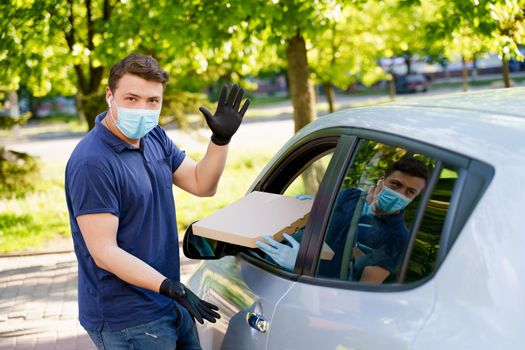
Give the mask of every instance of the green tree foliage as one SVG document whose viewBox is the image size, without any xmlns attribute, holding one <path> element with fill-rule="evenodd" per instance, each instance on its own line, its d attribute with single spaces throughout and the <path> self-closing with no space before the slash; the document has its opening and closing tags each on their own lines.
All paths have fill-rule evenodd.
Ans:
<svg viewBox="0 0 525 350">
<path fill-rule="evenodd" d="M 219 20 L 213 21 L 215 15 L 210 14 L 202 25 L 215 33 L 230 33 L 233 41 L 227 41 L 227 46 L 218 51 L 237 47 L 237 50 L 231 50 L 232 55 L 228 59 L 230 67 L 235 67 L 235 72 L 248 72 L 252 75 L 263 68 L 268 69 L 268 65 L 276 67 L 282 66 L 288 73 L 289 86 L 294 110 L 295 129 L 298 130 L 310 122 L 316 117 L 315 104 L 315 96 L 310 75 L 310 67 L 308 63 L 307 51 L 311 49 L 318 36 L 329 24 L 331 20 L 331 13 L 338 2 L 333 0 L 316 1 L 286 0 L 261 1 L 255 0 L 245 1 L 215 1 L 207 6 L 213 14 L 217 14 Z"/>
<path fill-rule="evenodd" d="M 519 56 L 517 45 L 523 42 L 523 22 L 524 0 L 455 0 L 438 2 L 429 0 L 382 0 L 368 1 L 320 0 L 316 1 L 294 0 L 222 0 L 210 2 L 195 0 L 178 2 L 141 0 L 129 1 L 93 0 L 7 0 L 0 3 L 0 62 L 4 69 L 0 71 L 0 87 L 6 90 L 17 90 L 22 83 L 34 95 L 41 96 L 51 93 L 75 95 L 91 127 L 96 115 L 106 108 L 103 97 L 108 68 L 130 52 L 140 52 L 155 56 L 172 77 L 168 94 L 175 94 L 172 100 L 180 99 L 184 92 L 199 92 L 211 85 L 220 85 L 224 82 L 239 81 L 249 88 L 245 78 L 273 69 L 287 71 L 297 131 L 315 118 L 315 97 L 312 86 L 311 75 L 328 88 L 335 86 L 342 88 L 357 80 L 369 84 L 388 75 L 377 66 L 378 57 L 405 57 L 409 72 L 412 56 L 450 57 L 459 53 L 467 60 L 484 51 L 498 47 L 505 63 L 512 56 Z"/>
<path fill-rule="evenodd" d="M 447 59 L 455 59 L 459 55 L 464 62 L 473 60 L 485 53 L 497 51 L 502 59 L 503 65 L 503 75 L 505 86 L 510 87 L 508 62 L 511 57 L 523 60 L 523 56 L 518 49 L 518 45 L 525 43 L 525 0 L 500 0 L 496 1 L 484 0 L 474 0 L 470 1 L 458 0 L 442 1 L 434 21 L 429 23 L 427 32 L 434 46 L 441 45 Z"/>
<path fill-rule="evenodd" d="M 518 44 L 525 44 L 525 0 L 500 0 L 488 5 L 492 18 L 496 23 L 496 29 L 493 33 L 495 41 L 497 45 L 499 54 L 502 58 L 503 64 L 503 78 L 505 87 L 510 87 L 509 66 L 509 59 L 513 57 L 523 61 L 523 55 L 518 48 Z"/>
<path fill-rule="evenodd" d="M 319 34 L 315 44 L 307 54 L 312 68 L 314 79 L 323 85 L 328 102 L 330 112 L 335 111 L 333 85 L 344 90 L 353 82 L 360 82 L 366 85 L 371 85 L 379 80 L 387 78 L 386 72 L 377 64 L 385 47 L 384 41 L 380 32 L 374 29 L 377 17 L 381 15 L 383 8 L 378 2 L 372 1 L 363 4 L 335 4 L 330 16 L 330 23 L 324 31 Z"/>
<path fill-rule="evenodd" d="M 162 1 L 154 3 L 149 1 L 115 2 L 108 0 L 58 0 L 20 1 L 10 0 L 0 5 L 0 10 L 4 14 L 0 23 L 1 36 L 0 45 L 0 58 L 2 65 L 8 68 L 0 73 L 0 86 L 17 90 L 22 80 L 31 93 L 38 96 L 54 93 L 78 96 L 77 101 L 88 122 L 89 128 L 94 127 L 94 117 L 106 108 L 104 96 L 105 79 L 109 73 L 108 68 L 131 52 L 139 52 L 152 55 L 158 59 L 172 77 L 171 100 L 182 98 L 180 91 L 199 91 L 218 75 L 202 68 L 206 58 L 214 55 L 208 49 L 222 37 L 217 34 L 199 30 L 211 27 L 201 27 L 200 18 L 194 15 L 194 9 L 205 9 L 204 3 L 193 8 L 198 1 L 177 3 Z"/>
<path fill-rule="evenodd" d="M 384 45 L 382 56 L 387 58 L 404 57 L 408 75 L 412 72 L 412 68 L 411 64 L 414 57 L 434 56 L 438 56 L 439 51 L 434 51 L 429 39 L 425 34 L 425 29 L 428 23 L 432 22 L 437 6 L 437 2 L 430 0 L 386 0 L 382 2 L 382 11 L 378 13 L 376 21 L 377 25 L 376 29 L 381 35 Z M 391 95 L 395 95 L 394 82 L 395 77 L 391 68 L 389 70 L 391 83 L 390 90 Z"/>
<path fill-rule="evenodd" d="M 454 7 L 448 2 L 442 2 L 439 9 L 436 13 L 434 20 L 427 25 L 427 35 L 431 44 L 435 48 L 439 48 L 447 60 L 451 60 L 461 58 L 463 69 L 462 75 L 463 79 L 463 89 L 468 91 L 468 77 L 467 62 L 472 61 L 488 52 L 494 46 L 490 36 L 490 34 L 494 28 L 488 21 L 481 21 L 480 18 L 488 18 L 489 14 L 488 7 L 467 1 L 456 2 Z"/>
</svg>

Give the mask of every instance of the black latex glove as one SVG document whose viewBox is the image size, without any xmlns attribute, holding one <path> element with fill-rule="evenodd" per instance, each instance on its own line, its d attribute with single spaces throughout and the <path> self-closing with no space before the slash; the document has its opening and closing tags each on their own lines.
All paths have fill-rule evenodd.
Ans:
<svg viewBox="0 0 525 350">
<path fill-rule="evenodd" d="M 160 286 L 159 293 L 163 295 L 171 298 L 177 301 L 187 309 L 194 319 L 196 319 L 199 323 L 203 324 L 205 319 L 213 323 L 221 317 L 216 311 L 218 311 L 218 307 L 201 299 L 180 282 L 179 282 L 166 278 Z"/>
<path fill-rule="evenodd" d="M 228 89 L 225 84 L 221 90 L 221 91 L 216 112 L 213 116 L 206 108 L 200 107 L 199 109 L 204 116 L 208 125 L 212 132 L 211 141 L 217 145 L 225 145 L 229 143 L 232 137 L 238 129 L 242 121 L 242 119 L 250 104 L 250 100 L 247 99 L 241 109 L 239 109 L 244 94 L 244 90 L 235 84 L 232 88 L 228 99 L 227 100 Z"/>
</svg>

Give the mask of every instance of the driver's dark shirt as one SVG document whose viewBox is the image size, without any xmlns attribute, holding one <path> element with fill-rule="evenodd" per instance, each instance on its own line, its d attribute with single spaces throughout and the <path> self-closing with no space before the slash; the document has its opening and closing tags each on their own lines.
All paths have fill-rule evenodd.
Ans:
<svg viewBox="0 0 525 350">
<path fill-rule="evenodd" d="M 400 267 L 405 249 L 409 236 L 409 232 L 403 220 L 403 212 L 396 214 L 380 216 L 356 214 L 361 216 L 358 223 L 356 242 L 365 255 L 356 259 L 352 279 L 358 281 L 365 266 L 379 266 L 394 274 Z M 332 260 L 321 260 L 318 271 L 318 275 L 322 276 L 339 278 L 342 257 L 345 243 L 355 209 L 359 199 L 364 194 L 362 190 L 352 188 L 343 191 L 339 194 L 330 220 L 325 241 L 336 252 Z"/>
</svg>

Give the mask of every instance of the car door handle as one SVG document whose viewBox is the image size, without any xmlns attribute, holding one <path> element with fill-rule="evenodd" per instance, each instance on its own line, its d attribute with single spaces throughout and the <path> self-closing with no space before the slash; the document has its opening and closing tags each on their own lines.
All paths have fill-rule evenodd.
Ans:
<svg viewBox="0 0 525 350">
<path fill-rule="evenodd" d="M 269 324 L 269 322 L 261 316 L 255 313 L 249 312 L 248 311 L 246 318 L 247 322 L 250 326 L 251 327 L 262 333 L 264 333 L 268 330 Z"/>
</svg>

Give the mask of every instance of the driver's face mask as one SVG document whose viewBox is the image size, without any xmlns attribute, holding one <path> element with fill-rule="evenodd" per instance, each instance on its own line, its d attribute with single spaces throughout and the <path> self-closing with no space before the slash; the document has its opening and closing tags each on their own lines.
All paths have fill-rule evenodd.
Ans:
<svg viewBox="0 0 525 350">
<path fill-rule="evenodd" d="M 401 210 L 405 208 L 412 200 L 393 190 L 384 185 L 381 190 L 376 199 L 376 207 L 380 210 L 386 212 L 392 212 Z"/>
<path fill-rule="evenodd" d="M 384 212 L 393 212 L 401 210 L 405 208 L 412 200 L 393 190 L 383 184 L 381 190 L 375 197 L 372 201 L 372 203 L 365 202 L 363 208 L 362 215 L 375 215 L 375 208 L 376 208 Z"/>
</svg>

